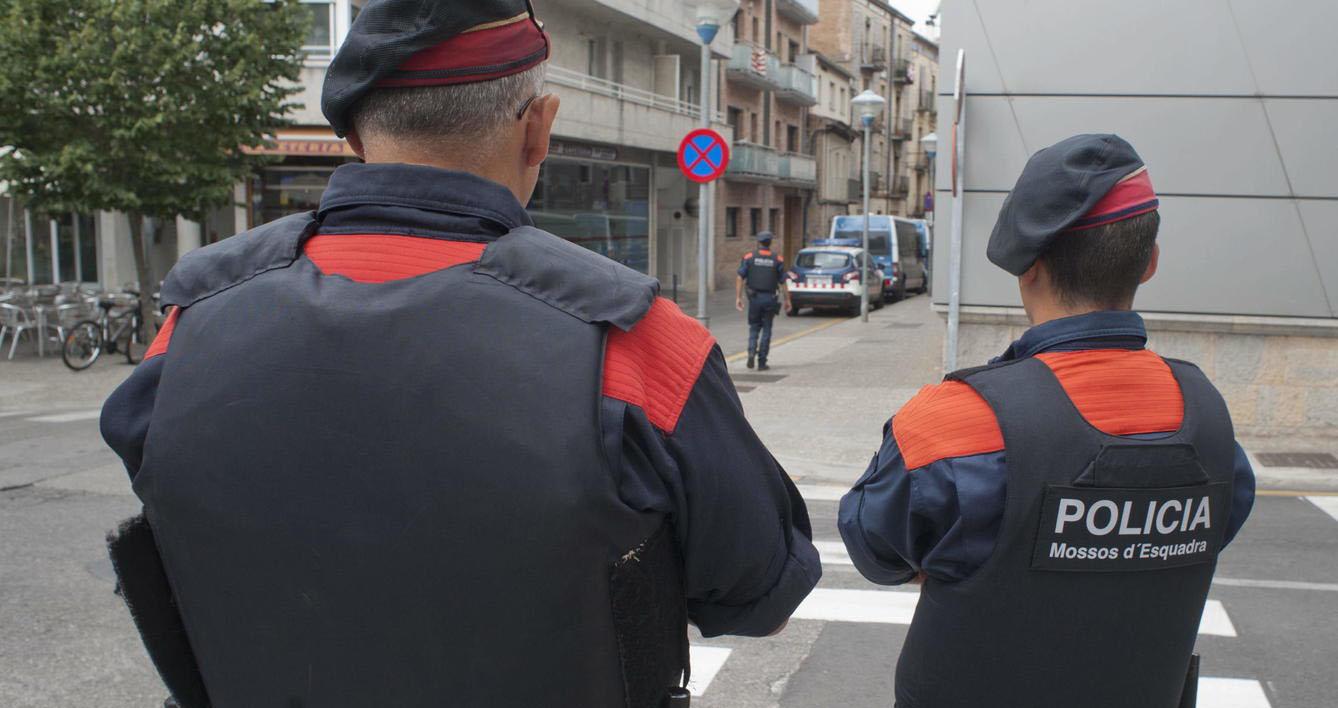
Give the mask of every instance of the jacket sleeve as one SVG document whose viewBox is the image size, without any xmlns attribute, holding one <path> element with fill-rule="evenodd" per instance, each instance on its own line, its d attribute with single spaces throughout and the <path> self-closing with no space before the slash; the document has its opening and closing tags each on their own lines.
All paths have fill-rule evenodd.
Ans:
<svg viewBox="0 0 1338 708">
<path fill-rule="evenodd" d="M 705 636 L 726 635 L 764 636 L 778 630 L 817 583 L 822 572 L 806 508 L 793 483 L 763 445 L 747 421 L 718 347 L 713 348 L 685 401 L 676 426 L 667 431 L 652 424 L 641 407 L 606 397 L 603 415 L 616 421 L 605 444 L 616 448 L 620 493 L 626 503 L 641 510 L 665 513 L 673 522 L 684 558 L 689 617 Z"/>
<path fill-rule="evenodd" d="M 1237 442 L 1235 452 L 1234 465 L 1233 502 L 1224 539 L 1223 547 L 1231 543 L 1251 513 L 1255 497 L 1256 481 L 1252 466 L 1243 448 Z"/>
<path fill-rule="evenodd" d="M 157 395 L 158 387 L 171 337 L 182 310 L 173 308 L 141 362 L 131 374 L 111 395 L 104 404 L 100 420 L 100 431 L 105 442 L 121 458 L 133 482 L 142 463 L 144 446 Z"/>
<path fill-rule="evenodd" d="M 1002 517 L 1007 484 L 1003 451 L 936 460 L 918 469 L 909 469 L 894 436 L 887 434 L 883 445 L 865 473 L 839 504 L 838 527 L 854 566 L 873 583 L 896 586 L 913 580 L 920 571 L 939 580 L 956 581 L 969 577 L 988 560 L 993 551 Z"/>
<path fill-rule="evenodd" d="M 143 457 L 143 450 L 149 427 L 164 361 L 162 357 L 155 357 L 143 361 L 111 395 L 104 404 L 100 420 L 100 430 L 105 443 L 121 458 L 132 481 L 138 473 Z"/>
</svg>

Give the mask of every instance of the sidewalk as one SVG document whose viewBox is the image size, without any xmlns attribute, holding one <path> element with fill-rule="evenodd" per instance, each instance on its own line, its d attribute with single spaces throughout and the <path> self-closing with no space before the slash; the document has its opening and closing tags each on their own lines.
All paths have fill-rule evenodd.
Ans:
<svg viewBox="0 0 1338 708">
<path fill-rule="evenodd" d="M 708 296 L 708 308 L 709 326 L 726 357 L 746 355 L 748 332 L 747 313 L 736 310 L 734 289 L 721 288 Z M 789 317 L 784 314 L 777 315 L 773 323 L 773 349 L 775 344 L 821 325 L 829 325 L 849 318 L 848 314 L 826 311 L 818 312 L 806 310 L 798 317 Z M 679 290 L 677 303 L 683 312 L 693 317 L 697 317 L 697 296 L 695 292 Z M 662 291 L 661 295 L 667 298 L 673 298 L 672 291 Z"/>
<path fill-rule="evenodd" d="M 793 478 L 801 485 L 822 485 L 832 494 L 856 482 L 881 444 L 883 424 L 923 386 L 942 380 L 941 361 L 944 332 L 943 320 L 931 311 L 928 298 L 916 297 L 872 313 L 867 325 L 856 318 L 829 321 L 827 327 L 772 348 L 771 371 L 761 374 L 748 371 L 740 360 L 731 361 L 730 369 L 748 415 L 756 431 Z M 1338 492 L 1338 470 L 1263 466 L 1254 451 L 1313 450 L 1316 443 L 1338 454 L 1338 441 L 1244 439 L 1240 441 L 1250 457 L 1261 493 L 1288 491 Z"/>
</svg>

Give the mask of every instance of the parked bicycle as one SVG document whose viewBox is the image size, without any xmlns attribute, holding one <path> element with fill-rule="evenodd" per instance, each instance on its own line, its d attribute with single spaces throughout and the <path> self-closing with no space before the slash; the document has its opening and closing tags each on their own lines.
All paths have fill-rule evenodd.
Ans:
<svg viewBox="0 0 1338 708">
<path fill-rule="evenodd" d="M 138 305 L 138 293 L 128 292 L 133 298 L 119 299 L 103 297 L 98 300 L 97 306 L 100 312 L 96 319 L 84 320 L 73 325 L 63 342 L 62 359 L 71 370 L 80 371 L 88 368 L 105 352 L 112 355 L 123 352 L 129 364 L 139 364 L 148 348 L 147 333 L 140 315 Z"/>
</svg>

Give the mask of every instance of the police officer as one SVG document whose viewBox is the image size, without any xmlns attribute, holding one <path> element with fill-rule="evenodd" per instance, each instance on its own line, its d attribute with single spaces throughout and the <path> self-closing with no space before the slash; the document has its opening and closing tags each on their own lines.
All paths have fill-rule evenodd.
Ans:
<svg viewBox="0 0 1338 708">
<path fill-rule="evenodd" d="M 773 634 L 818 581 L 820 567 L 803 501 L 747 423 L 711 334 L 658 294 L 655 280 L 535 228 L 525 209 L 547 154 L 559 100 L 543 91 L 549 40 L 526 0 L 370 0 L 329 68 L 321 105 L 332 126 L 366 161 L 336 169 L 317 210 L 281 219 L 185 256 L 161 289 L 170 316 L 145 361 L 106 402 L 103 437 L 125 462 L 146 515 L 123 526 L 111 543 L 123 593 L 167 686 L 184 707 L 338 706 L 654 707 L 685 694 L 688 621 L 707 636 Z"/>
<path fill-rule="evenodd" d="M 790 311 L 789 294 L 784 282 L 785 267 L 781 254 L 771 251 L 772 233 L 765 231 L 757 234 L 758 250 L 744 254 L 737 272 L 736 285 L 736 309 L 744 311 L 744 291 L 746 286 L 749 335 L 747 367 L 751 370 L 756 365 L 760 371 L 769 370 L 768 359 L 773 322 L 775 317 L 781 309 L 783 297 L 785 311 Z"/>
<path fill-rule="evenodd" d="M 951 373 L 942 384 L 923 388 L 888 424 L 882 449 L 839 507 L 839 527 L 852 560 L 865 577 L 883 585 L 923 582 L 922 594 L 898 664 L 894 691 L 899 708 L 998 706 L 1113 708 L 1171 708 L 1193 693 L 1190 656 L 1218 554 L 1242 526 L 1253 504 L 1254 476 L 1235 438 L 1223 398 L 1194 364 L 1162 358 L 1147 349 L 1144 323 L 1131 309 L 1137 288 L 1158 270 L 1159 203 L 1143 162 L 1129 143 L 1114 135 L 1079 135 L 1040 151 L 1029 160 L 999 216 L 987 249 L 990 260 L 1016 277 L 1032 327 L 989 366 Z"/>
</svg>

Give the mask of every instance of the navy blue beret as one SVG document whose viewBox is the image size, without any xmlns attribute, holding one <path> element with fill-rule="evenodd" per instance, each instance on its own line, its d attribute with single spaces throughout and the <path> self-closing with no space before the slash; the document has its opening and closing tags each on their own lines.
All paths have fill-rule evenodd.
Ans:
<svg viewBox="0 0 1338 708">
<path fill-rule="evenodd" d="M 548 59 L 550 40 L 535 16 L 529 0 L 370 0 L 354 21 L 346 39 L 329 66 L 323 88 L 322 111 L 338 135 L 343 136 L 349 128 L 349 114 L 361 97 L 374 88 L 427 86 L 488 81 L 528 70 Z"/>
<path fill-rule="evenodd" d="M 768 231 L 761 231 L 756 236 L 756 240 L 760 243 L 764 244 L 768 244 L 772 241 L 774 237 L 772 233 Z"/>
<path fill-rule="evenodd" d="M 1030 158 L 1001 209 L 989 242 L 987 254 L 991 262 L 1014 275 L 1024 274 L 1060 234 L 1103 225 L 1156 210 L 1159 204 L 1142 160 L 1129 142 L 1116 135 L 1083 134 L 1072 137 L 1039 151 Z"/>
</svg>

